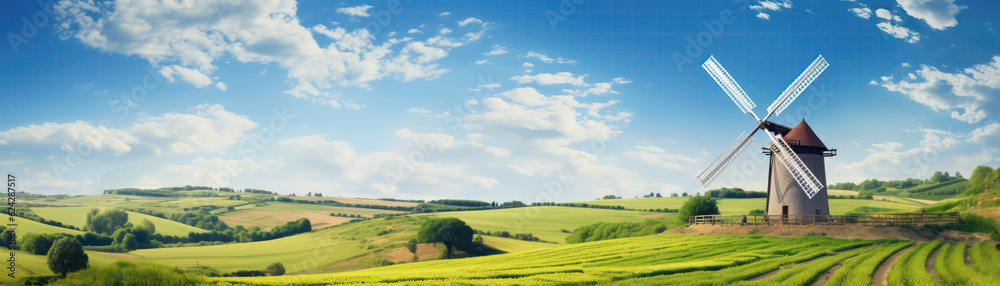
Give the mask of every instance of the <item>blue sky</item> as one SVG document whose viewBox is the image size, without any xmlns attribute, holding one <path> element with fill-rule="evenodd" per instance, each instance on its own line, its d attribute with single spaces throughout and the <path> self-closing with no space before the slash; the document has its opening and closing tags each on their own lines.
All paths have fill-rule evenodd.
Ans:
<svg viewBox="0 0 1000 286">
<path fill-rule="evenodd" d="M 730 101 L 699 64 L 713 54 L 757 104 L 758 115 L 820 53 L 831 65 L 775 122 L 793 126 L 804 118 L 839 156 L 827 160 L 829 182 L 926 177 L 936 169 L 967 174 L 978 164 L 998 166 L 1000 71 L 1000 43 L 993 22 L 1000 5 L 992 1 L 640 1 L 355 1 L 340 3 L 321 1 L 251 1 L 224 0 L 175 3 L 61 1 L 5 3 L 0 78 L 4 117 L 0 124 L 0 166 L 20 176 L 24 190 L 37 193 L 95 194 L 106 188 L 191 185 L 266 189 L 284 193 L 320 192 L 328 196 L 551 201 L 587 200 L 609 194 L 631 197 L 649 193 L 704 192 L 696 177 L 735 137 L 755 124 Z M 759 150 L 768 140 L 758 133 L 755 144 L 709 187 L 736 186 L 763 191 L 767 168 Z"/>
</svg>

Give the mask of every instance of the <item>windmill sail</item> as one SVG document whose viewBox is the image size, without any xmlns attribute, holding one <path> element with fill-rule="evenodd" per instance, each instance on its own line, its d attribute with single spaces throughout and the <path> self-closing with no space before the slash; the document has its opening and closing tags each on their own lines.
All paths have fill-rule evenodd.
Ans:
<svg viewBox="0 0 1000 286">
<path fill-rule="evenodd" d="M 821 55 L 815 59 L 805 71 L 790 85 L 786 89 L 768 108 L 769 115 L 766 117 L 771 117 L 771 114 L 778 115 L 784 110 L 817 78 L 829 65 Z"/>
<path fill-rule="evenodd" d="M 714 58 L 714 56 L 711 56 L 702 66 L 712 77 L 716 82 L 738 106 L 743 113 L 746 113 L 756 106 L 750 98 L 729 74 Z"/>
<path fill-rule="evenodd" d="M 771 146 L 772 153 L 786 168 L 805 193 L 810 199 L 818 193 L 822 188 L 822 184 L 811 171 L 795 153 L 787 143 L 780 135 L 774 136 L 769 134 L 773 143 Z"/>
<path fill-rule="evenodd" d="M 746 132 L 744 132 L 735 140 L 731 144 L 722 154 L 713 161 L 698 177 L 702 184 L 707 187 L 718 175 L 723 170 L 741 153 L 749 146 L 749 143 L 753 141 L 752 135 L 757 131 L 756 127 L 748 136 Z"/>
</svg>

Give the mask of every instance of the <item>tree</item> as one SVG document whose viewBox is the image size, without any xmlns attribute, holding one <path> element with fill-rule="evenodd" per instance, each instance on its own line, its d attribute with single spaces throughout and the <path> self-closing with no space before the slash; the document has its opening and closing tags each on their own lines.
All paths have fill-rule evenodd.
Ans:
<svg viewBox="0 0 1000 286">
<path fill-rule="evenodd" d="M 929 183 L 938 183 L 943 182 L 945 178 L 943 173 L 940 171 L 936 171 L 929 179 Z"/>
<path fill-rule="evenodd" d="M 601 199 L 617 199 L 620 198 L 614 195 L 606 195 Z"/>
<path fill-rule="evenodd" d="M 121 243 L 121 246 L 125 249 L 129 251 L 137 249 L 138 245 L 138 243 L 135 235 L 131 233 L 126 233 Z"/>
<path fill-rule="evenodd" d="M 285 269 L 282 263 L 278 262 L 274 262 L 267 267 L 265 271 L 268 275 L 275 276 L 280 276 L 284 274 L 285 273 Z"/>
<path fill-rule="evenodd" d="M 715 215 L 719 214 L 719 211 L 716 200 L 713 199 L 707 196 L 694 196 L 687 200 L 679 211 L 678 217 L 681 222 L 685 224 L 689 223 L 690 216 L 707 215 Z"/>
<path fill-rule="evenodd" d="M 956 171 L 955 176 L 955 178 L 960 179 L 964 179 L 964 178 L 959 171 Z"/>
<path fill-rule="evenodd" d="M 421 227 L 417 235 L 417 239 L 422 242 L 435 243 L 439 242 L 445 245 L 445 253 L 446 258 L 451 258 L 454 248 L 467 249 L 471 244 L 473 234 L 473 230 L 463 221 L 457 218 L 438 218 L 434 219 L 430 219 L 422 223 Z"/>
<path fill-rule="evenodd" d="M 417 239 L 412 239 L 412 238 L 406 243 L 406 247 L 414 256 L 414 260 L 415 262 L 418 258 L 416 253 L 417 249 L 417 245 L 418 243 Z"/>
<path fill-rule="evenodd" d="M 86 268 L 89 260 L 88 256 L 84 251 L 81 243 L 74 238 L 69 237 L 65 237 L 56 241 L 50 249 L 47 255 L 47 262 L 48 266 L 54 273 L 58 274 L 62 277 L 65 277 L 67 273 L 81 270 Z"/>
<path fill-rule="evenodd" d="M 481 235 L 477 235 L 473 238 L 472 243 L 478 245 L 484 244 L 483 243 L 483 239 Z"/>
<path fill-rule="evenodd" d="M 678 197 L 678 194 L 676 193 L 671 193 L 671 197 Z"/>
<path fill-rule="evenodd" d="M 688 197 L 689 196 L 688 193 L 684 192 L 683 194 L 682 192 L 682 197 Z"/>
<path fill-rule="evenodd" d="M 155 224 L 153 224 L 150 220 L 146 219 L 144 219 L 142 223 L 141 227 L 149 232 L 149 234 L 154 234 L 156 233 L 155 229 L 156 230 Z"/>
<path fill-rule="evenodd" d="M 89 222 L 87 226 L 88 229 L 100 234 L 111 234 L 120 228 L 124 227 L 128 221 L 128 214 L 123 210 L 115 208 L 117 209 L 107 209 L 95 215 L 91 216 L 88 213 Z M 94 213 L 94 208 L 90 213 Z"/>
<path fill-rule="evenodd" d="M 661 197 L 663 196 L 659 193 L 657 193 L 656 192 L 655 197 Z"/>
</svg>

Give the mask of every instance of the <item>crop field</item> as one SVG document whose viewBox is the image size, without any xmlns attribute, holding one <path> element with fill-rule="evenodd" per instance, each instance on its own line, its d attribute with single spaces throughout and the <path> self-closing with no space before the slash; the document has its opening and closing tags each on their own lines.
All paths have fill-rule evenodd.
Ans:
<svg viewBox="0 0 1000 286">
<path fill-rule="evenodd" d="M 913 201 L 885 200 L 887 201 L 875 200 L 829 199 L 831 215 L 844 215 L 850 213 L 863 213 L 883 211 L 919 211 L 922 205 Z M 663 197 L 657 198 L 614 199 L 579 202 L 589 204 L 600 205 L 621 206 L 631 209 L 655 209 L 659 208 L 680 209 L 687 200 L 687 197 Z M 752 198 L 748 199 L 717 199 L 721 215 L 734 215 L 745 214 L 755 209 L 765 209 L 766 198 Z"/>
<path fill-rule="evenodd" d="M 391 206 L 414 207 L 420 203 L 397 201 L 392 201 L 372 199 L 354 198 L 332 197 L 297 196 L 287 196 L 290 198 L 296 200 L 322 201 L 323 200 L 333 200 L 341 203 L 348 204 L 374 205 Z"/>
<path fill-rule="evenodd" d="M 79 206 L 109 208 L 113 207 L 142 208 L 162 212 L 168 215 L 177 212 L 181 212 L 185 208 L 207 205 L 214 205 L 223 207 L 246 203 L 246 201 L 230 200 L 226 197 L 156 197 L 124 195 L 112 195 L 100 194 L 102 195 L 79 196 L 60 198 L 49 198 L 30 200 L 24 200 L 32 203 L 63 206 Z"/>
<path fill-rule="evenodd" d="M 36 214 L 43 218 L 50 220 L 55 220 L 67 224 L 82 228 L 86 225 L 86 213 L 95 207 L 39 207 L 32 209 Z M 191 232 L 205 232 L 207 231 L 196 227 L 173 221 L 140 213 L 128 212 L 129 221 L 134 225 L 139 225 L 146 219 L 150 220 L 156 227 L 156 232 L 160 234 L 180 236 L 186 236 Z"/>
<path fill-rule="evenodd" d="M 362 208 L 339 207 L 322 205 L 276 202 L 268 202 L 259 204 L 251 204 L 237 207 L 235 211 L 228 211 L 216 212 L 219 218 L 231 226 L 242 225 L 246 227 L 258 226 L 265 230 L 277 225 L 304 217 L 309 219 L 312 224 L 313 229 L 321 229 L 348 221 L 352 218 L 336 217 L 329 214 L 334 213 L 352 214 L 370 218 L 377 214 L 390 213 L 395 214 L 403 212 L 387 210 Z"/>
<path fill-rule="evenodd" d="M 257 278 L 213 278 L 214 282 L 221 285 L 366 284 L 415 285 L 459 284 L 466 285 L 516 284 L 523 285 L 560 284 L 679 285 L 709 285 L 732 284 L 765 285 L 808 285 L 835 266 L 842 265 L 828 281 L 853 285 L 865 285 L 872 277 L 874 268 L 892 254 L 911 245 L 912 241 L 892 240 L 848 240 L 814 236 L 791 238 L 782 238 L 753 235 L 722 234 L 702 236 L 674 235 L 659 235 L 564 245 L 554 248 L 473 258 L 429 261 L 397 265 L 339 273 Z"/>
<path fill-rule="evenodd" d="M 18 218 L 16 221 L 17 225 L 17 231 L 19 236 L 22 236 L 28 233 L 42 233 L 46 234 L 55 233 L 64 233 L 74 235 L 83 234 L 83 232 L 75 230 L 54 226 L 49 225 L 34 221 L 22 218 Z"/>
<path fill-rule="evenodd" d="M 544 249 L 557 247 L 559 244 L 543 242 L 537 242 L 491 236 L 482 235 L 485 244 L 501 251 L 509 253 Z"/>
<path fill-rule="evenodd" d="M 567 235 L 578 227 L 599 222 L 640 222 L 650 218 L 665 217 L 662 213 L 569 207 L 543 206 L 545 207 L 533 207 L 502 209 L 483 211 L 442 212 L 428 215 L 459 218 L 475 229 L 486 231 L 507 231 L 511 233 L 530 233 L 542 240 L 560 243 L 564 243 Z M 665 214 L 670 218 L 676 214 Z"/>
</svg>

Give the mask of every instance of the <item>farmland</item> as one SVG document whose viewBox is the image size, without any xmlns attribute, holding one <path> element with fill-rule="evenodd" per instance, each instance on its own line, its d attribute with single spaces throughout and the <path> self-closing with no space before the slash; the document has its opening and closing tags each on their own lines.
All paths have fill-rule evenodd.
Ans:
<svg viewBox="0 0 1000 286">
<path fill-rule="evenodd" d="M 342 223 L 350 220 L 350 218 L 330 216 L 331 213 L 341 213 L 370 218 L 376 214 L 399 214 L 403 212 L 387 210 L 332 206 L 326 205 L 277 202 L 265 202 L 267 203 L 250 204 L 236 207 L 234 211 L 226 211 L 222 209 L 215 212 L 223 221 L 232 226 L 241 225 L 246 227 L 258 226 L 265 230 L 285 222 L 305 217 L 311 220 L 313 229 L 319 229 Z"/>
<path fill-rule="evenodd" d="M 86 221 L 86 214 L 94 207 L 40 207 L 32 209 L 36 214 L 45 219 L 54 220 L 81 228 L 85 227 Z M 129 220 L 133 225 L 139 225 L 145 220 L 151 221 L 156 227 L 157 233 L 165 235 L 184 236 L 191 232 L 206 232 L 206 230 L 169 220 L 140 213 L 128 212 Z"/>
<path fill-rule="evenodd" d="M 924 205 L 910 201 L 839 199 L 831 199 L 829 202 L 831 215 L 844 215 L 850 213 L 867 213 L 875 211 L 913 211 L 918 210 Z M 630 209 L 654 209 L 659 208 L 680 209 L 688 197 L 665 197 L 653 198 L 614 199 L 579 202 L 577 204 L 620 206 Z M 764 209 L 766 198 L 750 198 L 748 199 L 718 199 L 719 211 L 724 215 L 732 215 L 745 214 L 755 209 Z"/>
<path fill-rule="evenodd" d="M 637 222 L 652 218 L 674 217 L 676 214 L 668 214 L 645 212 L 569 207 L 543 206 L 545 207 L 533 207 L 502 209 L 483 211 L 468 211 L 435 213 L 430 215 L 435 216 L 459 218 L 474 228 L 485 231 L 507 231 L 511 233 L 530 233 L 543 240 L 553 242 L 562 243 L 570 232 L 581 226 L 591 224 L 597 221 L 610 222 Z"/>
<path fill-rule="evenodd" d="M 874 269 L 889 256 L 911 245 L 912 241 L 894 240 L 847 240 L 812 236 L 793 238 L 780 238 L 757 235 L 725 235 L 705 236 L 659 235 L 566 245 L 553 248 L 482 257 L 412 263 L 341 273 L 259 278 L 218 278 L 213 280 L 220 284 L 245 285 L 350 284 L 373 283 L 398 285 L 472 284 L 476 285 L 497 284 L 563 284 L 684 285 L 742 284 L 755 285 L 808 285 L 833 268 L 840 266 L 830 278 L 830 282 L 845 285 L 868 285 Z M 996 249 L 983 249 L 987 255 L 997 255 Z"/>
</svg>

